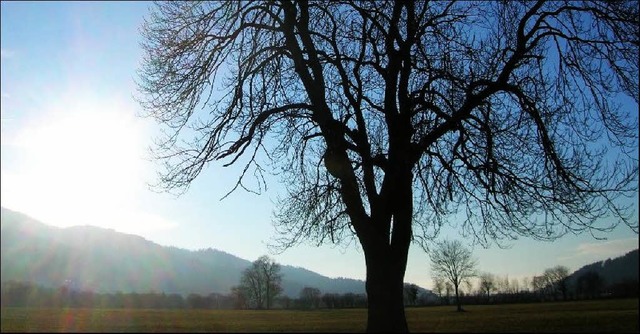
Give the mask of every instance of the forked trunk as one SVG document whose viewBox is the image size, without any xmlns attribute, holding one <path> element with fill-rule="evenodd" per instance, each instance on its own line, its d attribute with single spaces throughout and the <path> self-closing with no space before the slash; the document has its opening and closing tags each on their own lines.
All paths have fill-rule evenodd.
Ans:
<svg viewBox="0 0 640 334">
<path fill-rule="evenodd" d="M 384 184 L 390 187 L 387 191 L 382 191 L 383 202 L 378 203 L 377 213 L 366 230 L 362 231 L 359 236 L 365 255 L 367 271 L 366 287 L 368 298 L 368 313 L 367 332 L 408 332 L 404 308 L 404 278 L 407 262 L 408 252 L 411 240 L 411 229 L 413 209 L 412 181 L 413 177 L 409 165 L 405 165 L 395 164 L 393 168 L 387 171 Z"/>
</svg>

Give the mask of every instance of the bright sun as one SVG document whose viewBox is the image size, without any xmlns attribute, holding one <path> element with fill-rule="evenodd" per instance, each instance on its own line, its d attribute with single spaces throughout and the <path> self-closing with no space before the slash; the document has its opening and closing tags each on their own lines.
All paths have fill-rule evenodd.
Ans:
<svg viewBox="0 0 640 334">
<path fill-rule="evenodd" d="M 120 105 L 106 105 L 95 103 L 76 104 L 71 110 L 49 113 L 47 119 L 40 119 L 22 130 L 16 140 L 24 159 L 17 170 L 3 170 L 2 181 L 3 205 L 26 213 L 46 223 L 61 226 L 88 224 L 113 228 L 123 231 L 129 230 L 133 220 L 141 221 L 143 213 L 136 210 L 137 197 L 144 190 L 146 178 L 144 154 L 146 147 L 145 132 L 132 110 Z"/>
</svg>

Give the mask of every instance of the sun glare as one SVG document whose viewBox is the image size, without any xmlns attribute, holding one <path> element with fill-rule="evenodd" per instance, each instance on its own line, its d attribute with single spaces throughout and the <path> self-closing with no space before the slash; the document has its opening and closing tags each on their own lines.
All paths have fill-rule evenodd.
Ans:
<svg viewBox="0 0 640 334">
<path fill-rule="evenodd" d="M 27 213 L 46 223 L 62 227 L 83 224 L 95 225 L 127 232 L 139 230 L 134 221 L 144 224 L 143 220 L 155 220 L 147 214 L 139 212 L 136 207 L 137 198 L 144 189 L 146 179 L 144 154 L 146 147 L 144 129 L 131 108 L 116 105 L 110 106 L 96 102 L 76 106 L 71 110 L 49 113 L 47 118 L 37 120 L 17 136 L 16 143 L 24 156 L 23 167 L 18 170 L 3 170 L 2 194 L 3 206 Z M 155 221 L 159 225 L 168 225 L 164 222 Z"/>
</svg>

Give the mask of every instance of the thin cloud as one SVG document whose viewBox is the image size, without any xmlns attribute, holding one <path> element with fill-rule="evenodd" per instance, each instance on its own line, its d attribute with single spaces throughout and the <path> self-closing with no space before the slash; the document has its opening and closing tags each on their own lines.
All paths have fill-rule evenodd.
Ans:
<svg viewBox="0 0 640 334">
<path fill-rule="evenodd" d="M 624 238 L 626 239 L 608 240 L 610 241 L 601 242 L 583 243 L 577 246 L 574 253 L 571 255 L 559 258 L 561 260 L 585 259 L 592 260 L 605 260 L 608 258 L 614 258 L 623 255 L 627 252 L 638 248 L 638 238 Z"/>
</svg>

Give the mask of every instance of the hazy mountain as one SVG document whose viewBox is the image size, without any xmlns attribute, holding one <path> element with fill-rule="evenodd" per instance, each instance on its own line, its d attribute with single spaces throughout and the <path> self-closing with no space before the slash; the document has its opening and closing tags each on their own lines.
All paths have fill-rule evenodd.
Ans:
<svg viewBox="0 0 640 334">
<path fill-rule="evenodd" d="M 91 289 L 96 292 L 145 292 L 149 291 L 186 294 L 195 293 L 204 295 L 214 292 L 227 294 L 231 287 L 238 284 L 242 272 L 252 262 L 221 251 L 213 249 L 194 251 L 158 245 L 141 237 L 92 226 L 80 226 L 65 228 L 58 228 L 46 225 L 23 214 L 2 208 L 1 213 L 1 281 L 13 280 L 28 281 L 45 286 L 57 287 L 65 283 L 79 289 Z M 364 281 L 344 278 L 329 278 L 303 268 L 282 265 L 284 294 L 296 298 L 304 285 L 318 288 L 324 293 L 365 293 Z"/>
</svg>

